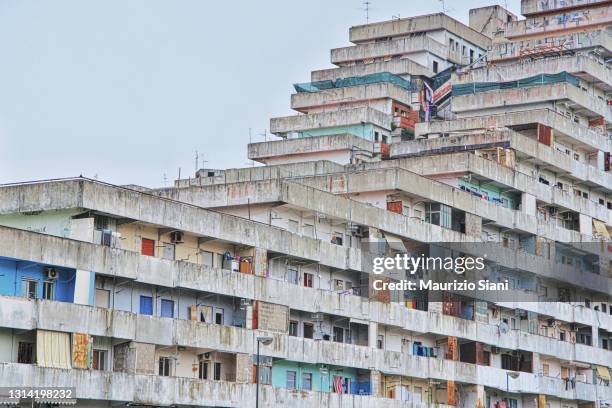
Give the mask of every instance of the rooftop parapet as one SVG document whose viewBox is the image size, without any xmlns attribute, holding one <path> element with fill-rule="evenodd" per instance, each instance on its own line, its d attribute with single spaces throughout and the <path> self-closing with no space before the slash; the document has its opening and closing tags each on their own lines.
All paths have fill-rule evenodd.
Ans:
<svg viewBox="0 0 612 408">
<path fill-rule="evenodd" d="M 587 7 L 609 3 L 612 3 L 610 0 L 521 0 L 521 14 L 527 17 L 529 17 L 540 14 L 547 14 L 562 10 L 565 11 L 573 10 Z"/>
<path fill-rule="evenodd" d="M 438 30 L 446 30 L 462 38 L 483 49 L 487 47 L 490 43 L 490 39 L 486 36 L 474 30 L 457 20 L 443 13 L 431 14 L 407 18 L 403 18 L 351 27 L 349 33 L 349 40 L 357 44 L 382 38 L 397 37 L 405 36 L 410 34 L 426 32 Z"/>
<path fill-rule="evenodd" d="M 287 133 L 324 128 L 332 128 L 353 125 L 372 124 L 385 129 L 391 129 L 391 117 L 375 109 L 368 107 L 357 107 L 359 108 L 346 109 L 328 112 L 307 114 L 273 118 L 270 121 L 270 132 L 281 137 L 286 137 Z"/>
<path fill-rule="evenodd" d="M 550 127 L 557 131 L 556 135 L 571 139 L 572 143 L 591 149 L 606 151 L 611 151 L 610 141 L 604 134 L 586 126 L 577 123 L 561 114 L 549 109 L 535 109 L 523 111 L 509 112 L 501 114 L 468 117 L 450 121 L 437 121 L 416 123 L 414 134 L 418 137 L 426 135 L 485 129 L 531 125 L 542 124 Z"/>
<path fill-rule="evenodd" d="M 453 84 L 461 84 L 479 82 L 497 82 L 518 80 L 523 78 L 540 74 L 556 74 L 562 72 L 567 72 L 583 79 L 606 91 L 612 90 L 612 65 L 593 55 L 580 55 L 572 56 L 571 55 L 545 58 L 532 61 L 527 60 L 504 64 L 495 64 L 487 65 L 460 72 L 453 75 Z"/>
<path fill-rule="evenodd" d="M 400 56 L 412 54 L 419 52 L 430 52 L 444 59 L 448 59 L 450 54 L 446 45 L 439 42 L 424 34 L 418 36 L 374 43 L 365 43 L 351 46 L 332 49 L 330 53 L 331 57 L 331 62 L 336 65 L 361 60 L 367 60 L 380 57 L 387 57 Z"/>
<path fill-rule="evenodd" d="M 487 61 L 494 61 L 507 59 L 528 58 L 535 58 L 564 55 L 579 50 L 599 47 L 603 48 L 602 56 L 609 56 L 612 51 L 612 35 L 610 30 L 604 29 L 585 32 L 558 33 L 545 38 L 532 39 L 493 44 L 489 49 L 486 56 Z"/>
<path fill-rule="evenodd" d="M 406 58 L 402 59 L 395 59 L 388 61 L 368 63 L 351 66 L 327 69 L 317 70 L 311 72 L 311 80 L 315 81 L 334 80 L 339 78 L 343 78 L 373 74 L 381 72 L 389 72 L 396 75 L 411 75 L 418 76 L 422 75 L 426 76 L 430 76 L 434 75 L 433 71 L 428 67 L 424 66 Z"/>
<path fill-rule="evenodd" d="M 359 155 L 364 155 L 370 157 L 374 154 L 374 143 L 360 137 L 350 134 L 333 134 L 335 135 L 309 137 L 293 139 L 253 143 L 248 144 L 248 159 L 265 162 L 272 158 L 295 155 L 303 156 L 308 154 L 321 152 L 330 153 L 342 151 L 346 152 L 350 157 L 350 152 L 354 152 Z"/>
<path fill-rule="evenodd" d="M 550 108 L 554 102 L 566 101 L 574 111 L 590 118 L 596 119 L 603 116 L 606 122 L 612 122 L 612 113 L 604 101 L 594 97 L 581 89 L 566 82 L 555 83 L 525 87 L 504 89 L 497 88 L 487 91 L 461 95 L 451 97 L 452 110 L 462 117 L 474 112 L 499 109 L 508 110 L 513 106 L 517 109 L 525 109 L 526 105 L 542 107 L 543 104 L 550 104 Z"/>
<path fill-rule="evenodd" d="M 604 26 L 612 22 L 612 2 L 593 4 L 589 9 L 577 10 L 568 13 L 563 9 L 557 10 L 559 13 L 548 15 L 535 16 L 522 20 L 507 22 L 504 35 L 508 38 L 515 38 L 529 36 L 540 36 L 545 33 L 549 33 L 558 31 L 583 30 L 591 29 L 595 26 Z M 539 2 L 544 3 L 540 0 Z"/>
<path fill-rule="evenodd" d="M 369 101 L 377 99 L 392 99 L 409 106 L 412 102 L 412 92 L 392 83 L 386 83 L 377 83 L 339 88 L 334 88 L 313 92 L 300 92 L 291 95 L 291 105 L 292 109 L 300 111 L 307 111 L 309 108 L 330 105 L 355 103 L 363 101 Z"/>
</svg>

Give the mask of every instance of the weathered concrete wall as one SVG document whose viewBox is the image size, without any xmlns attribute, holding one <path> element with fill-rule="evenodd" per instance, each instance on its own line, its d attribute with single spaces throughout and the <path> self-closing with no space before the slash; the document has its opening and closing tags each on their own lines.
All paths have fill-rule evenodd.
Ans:
<svg viewBox="0 0 612 408">
<path fill-rule="evenodd" d="M 565 137 L 575 140 L 577 144 L 581 144 L 590 148 L 609 152 L 611 148 L 610 140 L 602 133 L 588 127 L 588 123 L 577 123 L 561 114 L 549 109 L 536 109 L 527 111 L 513 112 L 508 112 L 501 114 L 469 117 L 448 121 L 437 121 L 416 123 L 415 132 L 416 137 L 425 135 L 484 129 L 491 129 L 524 125 L 529 124 L 541 124 L 551 127 L 555 132 L 559 132 Z"/>
<path fill-rule="evenodd" d="M 468 71 L 453 74 L 453 84 L 461 84 L 479 82 L 500 82 L 517 80 L 528 77 L 540 74 L 555 74 L 565 71 L 571 73 L 575 73 L 593 80 L 602 82 L 606 84 L 612 83 L 612 70 L 602 61 L 590 55 L 574 55 L 555 58 L 547 58 L 536 60 L 528 60 L 514 61 L 510 64 L 497 64 L 493 66 L 487 66 L 475 68 Z"/>
<path fill-rule="evenodd" d="M 255 384 L 240 384 L 221 381 L 199 380 L 184 378 L 135 375 L 99 371 L 50 369 L 18 364 L 0 365 L 0 386 L 14 388 L 53 384 L 58 387 L 76 387 L 78 403 L 91 407 L 98 407 L 87 400 L 109 400 L 117 402 L 131 402 L 165 406 L 170 405 L 230 407 L 251 408 L 255 406 Z M 310 408 L 314 407 L 335 408 L 414 408 L 411 403 L 388 399 L 381 399 L 364 396 L 306 391 L 296 391 L 260 385 L 260 406 L 271 407 L 281 407 Z M 451 408 L 441 404 L 422 405 L 423 408 Z"/>
<path fill-rule="evenodd" d="M 331 63 L 336 64 L 353 61 L 393 55 L 404 55 L 420 51 L 427 51 L 445 59 L 450 55 L 445 44 L 440 43 L 427 36 L 421 36 L 412 38 L 403 38 L 395 40 L 373 43 L 366 43 L 353 46 L 331 49 Z"/>
<path fill-rule="evenodd" d="M 371 156 L 374 152 L 374 143 L 359 137 L 349 134 L 338 134 L 336 135 L 311 137 L 255 143 L 248 144 L 248 157 L 252 160 L 258 160 L 267 159 L 272 157 L 292 155 L 303 155 L 309 153 L 356 150 L 355 154 L 364 154 L 366 151 Z"/>
<path fill-rule="evenodd" d="M 473 173 L 517 190 L 534 195 L 537 199 L 549 204 L 571 209 L 580 213 L 589 214 L 598 219 L 605 219 L 609 217 L 607 208 L 600 206 L 594 202 L 559 189 L 539 183 L 536 178 L 501 165 L 495 162 L 467 153 L 448 154 L 445 161 L 438 158 L 426 157 L 417 157 L 401 160 L 401 166 L 423 175 L 430 175 L 450 173 Z"/>
<path fill-rule="evenodd" d="M 490 39 L 460 22 L 442 13 L 438 13 L 421 16 L 413 17 L 355 26 L 350 28 L 349 37 L 351 42 L 356 43 L 372 40 L 383 37 L 390 37 L 403 35 L 407 35 L 413 33 L 444 29 L 482 48 L 486 48 L 490 43 Z"/>
<path fill-rule="evenodd" d="M 452 110 L 464 116 L 468 113 L 472 114 L 479 111 L 482 113 L 495 108 L 507 109 L 511 106 L 532 105 L 538 106 L 538 104 L 547 103 L 551 104 L 556 101 L 568 100 L 591 112 L 590 116 L 603 116 L 607 122 L 612 122 L 612 113 L 604 100 L 600 100 L 572 85 L 565 83 L 554 83 L 556 84 L 543 85 L 521 88 L 506 89 L 452 97 Z"/>
<path fill-rule="evenodd" d="M 355 103 L 361 101 L 370 101 L 380 99 L 392 99 L 401 103 L 408 105 L 412 104 L 412 93 L 409 91 L 394 84 L 386 82 L 363 85 L 328 89 L 323 91 L 315 92 L 304 92 L 296 93 L 291 95 L 291 108 L 297 110 L 304 110 L 308 108 L 341 103 Z M 390 117 L 386 117 L 386 121 L 381 118 L 375 124 L 390 130 Z M 342 114 L 343 110 L 338 110 L 325 114 L 327 118 Z M 352 121 L 351 124 L 359 124 L 359 121 Z M 325 127 L 321 125 L 313 127 Z M 389 114 L 392 112 L 384 112 Z"/>
<path fill-rule="evenodd" d="M 274 343 L 269 346 L 262 346 L 265 355 L 310 363 L 336 364 L 359 368 L 376 368 L 386 372 L 389 368 L 387 358 L 380 361 L 377 366 L 361 358 L 340 358 L 345 353 L 356 353 L 369 355 L 368 347 L 317 341 L 289 336 L 285 329 L 284 333 L 262 330 L 251 330 L 229 326 L 201 323 L 196 321 L 147 316 L 133 313 L 53 301 L 34 301 L 18 298 L 0 297 L 0 326 L 10 328 L 29 330 L 36 328 L 46 330 L 89 333 L 93 335 L 164 346 L 176 345 L 201 349 L 212 349 L 224 352 L 254 354 L 256 350 L 255 338 L 261 334 L 273 335 Z M 422 333 L 429 333 L 445 336 L 449 335 L 506 348 L 537 352 L 563 359 L 573 355 L 577 361 L 608 366 L 612 363 L 612 351 L 572 343 L 515 330 L 503 335 L 499 332 L 496 322 L 481 323 L 444 315 L 440 312 L 427 312 L 406 308 L 401 304 L 376 302 L 363 298 L 327 292 L 328 296 L 335 298 L 334 314 L 364 321 L 370 321 Z M 540 302 L 527 305 L 519 303 L 505 306 L 526 309 L 568 321 L 575 321 L 609 330 L 612 328 L 612 318 L 589 309 L 575 308 L 569 304 Z M 323 298 L 311 297 L 307 293 L 301 296 L 304 302 L 314 303 L 313 312 L 327 310 L 319 307 Z M 135 361 L 128 358 L 134 354 L 126 351 L 125 369 L 137 367 Z M 320 354 L 332 347 L 333 362 L 328 359 L 319 360 Z M 289 285 L 296 289 L 289 296 L 296 294 L 301 287 Z M 391 356 L 393 351 L 381 350 Z M 412 375 L 406 372 L 400 372 L 404 375 Z M 322 349 L 312 349 L 316 345 Z"/>
<path fill-rule="evenodd" d="M 362 76 L 382 72 L 389 72 L 398 75 L 423 75 L 430 76 L 434 75 L 430 68 L 407 59 L 394 60 L 382 62 L 377 62 L 369 64 L 363 64 L 352 66 L 311 71 L 311 81 L 335 80 L 339 78 L 345 78 L 357 76 Z"/>
<path fill-rule="evenodd" d="M 358 107 L 354 108 L 346 109 L 336 111 L 287 116 L 283 117 L 271 118 L 270 123 L 270 133 L 281 135 L 291 132 L 322 128 L 331 128 L 366 123 L 370 123 L 385 129 L 391 129 L 391 119 L 384 113 L 375 109 L 367 107 Z M 312 106 L 312 104 L 324 104 L 323 95 L 309 93 L 302 97 L 301 106 Z"/>
</svg>

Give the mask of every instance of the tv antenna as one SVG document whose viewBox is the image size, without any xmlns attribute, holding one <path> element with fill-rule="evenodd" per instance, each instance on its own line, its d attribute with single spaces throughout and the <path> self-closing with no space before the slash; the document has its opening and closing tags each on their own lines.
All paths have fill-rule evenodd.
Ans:
<svg viewBox="0 0 612 408">
<path fill-rule="evenodd" d="M 369 23 L 369 14 L 371 9 L 370 5 L 371 7 L 372 2 L 368 1 L 366 1 L 362 3 L 364 7 L 361 9 L 365 12 L 366 20 L 366 24 Z"/>
<path fill-rule="evenodd" d="M 441 4 L 441 8 L 443 13 L 447 13 L 449 10 L 446 6 L 445 0 L 439 0 L 439 1 Z"/>
</svg>

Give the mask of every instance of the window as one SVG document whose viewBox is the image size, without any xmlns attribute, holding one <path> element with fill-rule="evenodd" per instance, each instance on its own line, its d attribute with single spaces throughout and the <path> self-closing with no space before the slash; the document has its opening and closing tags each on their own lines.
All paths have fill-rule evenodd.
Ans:
<svg viewBox="0 0 612 408">
<path fill-rule="evenodd" d="M 549 376 L 550 371 L 550 367 L 549 364 L 543 363 L 542 366 L 542 372 L 544 376 Z"/>
<path fill-rule="evenodd" d="M 560 330 L 559 333 L 559 340 L 562 341 L 566 341 L 566 331 L 562 330 Z"/>
<path fill-rule="evenodd" d="M 289 324 L 289 336 L 293 336 L 297 337 L 298 335 L 298 322 L 296 321 L 290 321 Z"/>
<path fill-rule="evenodd" d="M 570 376 L 570 371 L 568 367 L 563 367 L 562 365 L 561 370 L 561 378 L 564 379 L 568 379 Z"/>
<path fill-rule="evenodd" d="M 339 291 L 343 291 L 344 289 L 344 281 L 339 279 L 334 279 L 334 290 Z"/>
<path fill-rule="evenodd" d="M 334 326 L 333 329 L 333 340 L 334 342 L 343 343 L 344 341 L 344 330 L 343 328 Z"/>
<path fill-rule="evenodd" d="M 331 243 L 342 246 L 343 244 L 343 233 L 336 231 L 332 234 L 331 239 Z"/>
<path fill-rule="evenodd" d="M 286 388 L 289 389 L 296 389 L 296 372 L 294 371 L 287 371 L 286 374 Z"/>
<path fill-rule="evenodd" d="M 405 216 L 409 216 L 410 214 L 410 207 L 406 205 L 403 205 L 402 212 L 403 215 Z"/>
<path fill-rule="evenodd" d="M 314 238 L 314 226 L 309 224 L 304 224 L 303 227 L 303 235 Z"/>
<path fill-rule="evenodd" d="M 151 256 L 155 256 L 155 241 L 150 239 L 145 238 L 141 238 L 141 253 L 142 255 Z"/>
<path fill-rule="evenodd" d="M 18 349 L 18 355 L 17 362 L 23 364 L 34 364 L 33 355 L 33 350 L 34 344 L 26 342 L 19 342 Z"/>
<path fill-rule="evenodd" d="M 159 362 L 159 375 L 162 376 L 170 376 L 171 374 L 171 359 L 168 357 L 160 357 Z"/>
<path fill-rule="evenodd" d="M 109 308 L 110 306 L 110 291 L 105 289 L 96 289 L 95 292 L 95 306 L 98 307 L 105 308 Z"/>
<path fill-rule="evenodd" d="M 265 366 L 260 365 L 259 370 L 259 384 L 270 385 L 271 383 L 272 374 L 271 376 L 272 368 L 272 367 L 263 365 Z"/>
<path fill-rule="evenodd" d="M 288 231 L 292 232 L 293 233 L 297 233 L 299 224 L 298 221 L 289 219 L 291 220 L 288 220 Z"/>
<path fill-rule="evenodd" d="M 152 297 L 148 296 L 140 296 L 140 314 L 147 315 L 151 315 L 153 314 L 152 303 Z"/>
<path fill-rule="evenodd" d="M 287 272 L 287 279 L 288 283 L 293 284 L 299 284 L 299 274 L 298 270 L 294 267 L 288 267 Z"/>
<path fill-rule="evenodd" d="M 437 61 L 433 61 L 433 73 L 438 73 L 438 63 Z"/>
<path fill-rule="evenodd" d="M 37 296 L 38 290 L 38 283 L 36 280 L 28 279 L 23 279 L 22 282 L 22 296 L 24 296 L 30 299 L 35 299 L 39 296 Z"/>
<path fill-rule="evenodd" d="M 223 325 L 224 323 L 224 310 L 221 308 L 215 308 L 215 324 Z"/>
<path fill-rule="evenodd" d="M 104 350 L 93 350 L 92 363 L 92 369 L 104 371 L 106 369 L 105 365 L 106 359 L 106 351 Z"/>
<path fill-rule="evenodd" d="M 379 349 L 383 349 L 384 347 L 384 335 L 378 335 L 377 338 L 377 348 Z"/>
<path fill-rule="evenodd" d="M 163 246 L 163 251 L 162 258 L 164 259 L 171 260 L 175 260 L 175 245 L 170 243 L 164 243 Z"/>
<path fill-rule="evenodd" d="M 48 300 L 54 300 L 55 298 L 55 282 L 51 281 L 46 281 L 44 282 L 43 283 L 43 291 L 42 298 Z"/>
<path fill-rule="evenodd" d="M 303 336 L 304 338 L 313 339 L 313 334 L 314 330 L 313 329 L 313 325 L 310 323 L 303 323 Z"/>
<path fill-rule="evenodd" d="M 162 299 L 161 302 L 161 317 L 170 317 L 170 318 L 174 317 L 174 303 L 172 300 Z"/>
<path fill-rule="evenodd" d="M 312 390 L 312 374 L 310 373 L 303 373 L 302 376 L 302 389 L 305 390 Z"/>
<path fill-rule="evenodd" d="M 202 260 L 202 265 L 210 267 L 213 267 L 214 265 L 213 263 L 214 255 L 212 252 L 208 251 L 203 251 L 201 252 Z"/>
<path fill-rule="evenodd" d="M 201 379 L 208 379 L 208 373 L 209 365 L 208 361 L 200 360 L 198 366 L 198 378 Z"/>
<path fill-rule="evenodd" d="M 216 381 L 220 381 L 221 379 L 221 370 L 222 364 L 218 362 L 215 362 L 214 365 L 214 374 L 213 379 Z"/>
<path fill-rule="evenodd" d="M 313 274 L 309 273 L 304 273 L 303 276 L 304 276 L 303 280 L 304 284 L 304 287 L 308 287 L 312 288 L 313 286 L 313 278 L 314 278 Z"/>
</svg>

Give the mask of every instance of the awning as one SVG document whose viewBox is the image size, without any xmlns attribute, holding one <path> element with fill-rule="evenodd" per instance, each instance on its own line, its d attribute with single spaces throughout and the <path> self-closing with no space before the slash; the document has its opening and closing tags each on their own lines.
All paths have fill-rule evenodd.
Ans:
<svg viewBox="0 0 612 408">
<path fill-rule="evenodd" d="M 403 252 L 407 252 L 407 249 L 404 244 L 402 239 L 398 236 L 387 232 L 384 232 L 384 236 L 386 241 L 390 248 L 396 251 Z"/>
<path fill-rule="evenodd" d="M 37 350 L 37 365 L 43 367 L 65 368 L 67 369 L 71 368 L 70 335 L 69 333 L 56 332 L 52 331 L 38 330 L 37 335 L 36 352 Z"/>
<path fill-rule="evenodd" d="M 597 365 L 599 366 L 596 366 L 596 372 L 598 377 L 604 380 L 609 381 L 611 380 L 611 378 L 609 370 L 607 367 L 601 366 Z"/>
<path fill-rule="evenodd" d="M 602 222 L 596 219 L 593 219 L 593 226 L 596 232 L 604 238 L 608 239 L 611 237 L 610 236 L 606 227 L 605 223 Z"/>
</svg>

